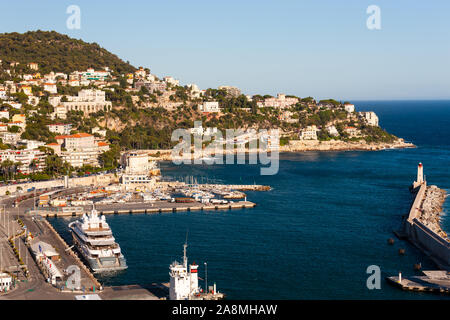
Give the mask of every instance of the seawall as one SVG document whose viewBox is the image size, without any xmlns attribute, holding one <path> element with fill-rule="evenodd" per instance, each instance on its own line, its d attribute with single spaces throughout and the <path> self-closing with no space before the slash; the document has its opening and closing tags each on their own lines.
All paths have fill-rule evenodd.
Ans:
<svg viewBox="0 0 450 320">
<path fill-rule="evenodd" d="M 439 268 L 450 271 L 450 241 L 447 235 L 439 226 L 439 215 L 441 212 L 441 207 L 443 200 L 444 191 L 434 186 L 429 187 L 424 181 L 419 187 L 413 190 L 415 197 L 408 216 L 403 225 L 403 231 L 409 241 L 430 257 L 438 266 Z M 435 195 L 440 193 L 442 194 L 442 198 Z"/>
</svg>

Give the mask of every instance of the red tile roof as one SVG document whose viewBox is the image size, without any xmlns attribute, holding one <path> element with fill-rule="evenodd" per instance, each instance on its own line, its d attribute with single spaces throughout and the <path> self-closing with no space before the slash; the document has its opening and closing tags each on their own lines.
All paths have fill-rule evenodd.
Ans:
<svg viewBox="0 0 450 320">
<path fill-rule="evenodd" d="M 86 133 L 76 133 L 78 134 L 74 134 L 68 137 L 72 138 L 81 138 L 86 137 L 90 137 L 93 135 Z"/>
</svg>

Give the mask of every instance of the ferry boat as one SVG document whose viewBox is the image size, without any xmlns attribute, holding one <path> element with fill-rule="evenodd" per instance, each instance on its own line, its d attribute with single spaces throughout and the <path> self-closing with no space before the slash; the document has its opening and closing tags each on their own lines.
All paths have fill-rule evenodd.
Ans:
<svg viewBox="0 0 450 320">
<path fill-rule="evenodd" d="M 88 216 L 85 212 L 81 219 L 70 223 L 69 225 L 73 238 L 74 245 L 94 272 L 114 271 L 127 269 L 126 260 L 122 254 L 120 246 L 116 243 L 111 230 L 104 216 L 99 217 L 98 213 L 94 205 L 91 212 Z"/>
</svg>

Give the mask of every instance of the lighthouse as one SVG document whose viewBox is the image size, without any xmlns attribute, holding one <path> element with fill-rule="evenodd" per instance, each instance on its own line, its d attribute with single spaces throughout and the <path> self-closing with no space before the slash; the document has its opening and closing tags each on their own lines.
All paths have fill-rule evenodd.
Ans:
<svg viewBox="0 0 450 320">
<path fill-rule="evenodd" d="M 424 182 L 423 173 L 423 167 L 422 163 L 420 163 L 418 164 L 417 177 L 417 182 L 418 184 L 422 184 Z"/>
<path fill-rule="evenodd" d="M 412 188 L 412 189 L 416 189 L 416 188 L 421 186 L 424 182 L 425 183 L 423 171 L 423 164 L 421 163 L 419 163 L 417 169 L 417 177 L 416 181 L 414 181 Z"/>
</svg>

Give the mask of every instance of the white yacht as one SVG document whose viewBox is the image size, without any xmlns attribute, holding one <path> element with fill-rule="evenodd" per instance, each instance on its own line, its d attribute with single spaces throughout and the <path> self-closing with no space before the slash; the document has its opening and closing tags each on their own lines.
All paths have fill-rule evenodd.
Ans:
<svg viewBox="0 0 450 320">
<path fill-rule="evenodd" d="M 127 268 L 126 261 L 121 251 L 120 245 L 116 243 L 111 230 L 104 216 L 99 217 L 98 213 L 94 206 L 93 207 L 91 212 L 88 216 L 85 212 L 81 219 L 70 223 L 69 227 L 72 233 L 74 244 L 94 272 L 111 271 L 122 270 Z"/>
</svg>

